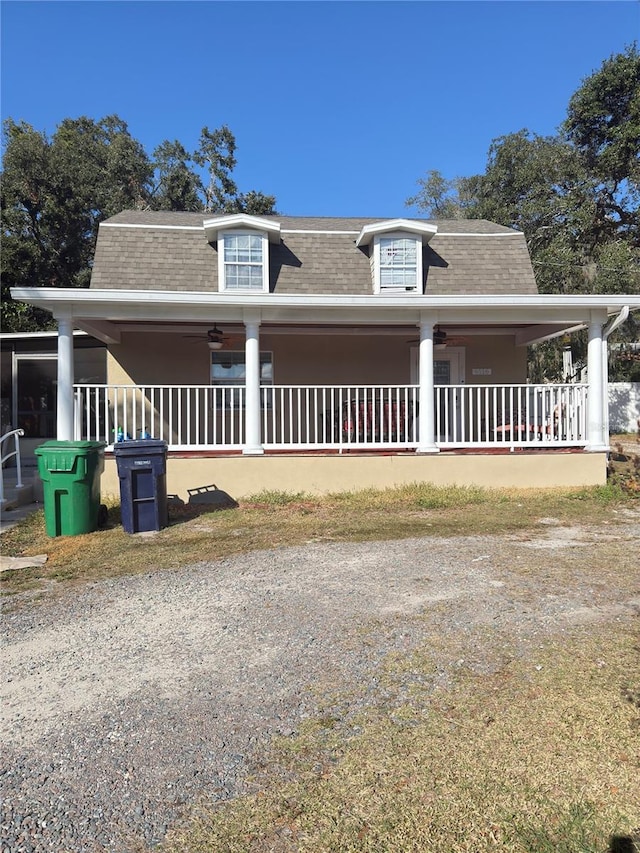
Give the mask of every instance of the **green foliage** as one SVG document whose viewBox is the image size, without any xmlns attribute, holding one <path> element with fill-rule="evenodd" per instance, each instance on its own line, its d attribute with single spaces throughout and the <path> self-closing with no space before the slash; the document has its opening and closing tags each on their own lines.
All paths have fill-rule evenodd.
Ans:
<svg viewBox="0 0 640 853">
<path fill-rule="evenodd" d="M 620 54 L 612 56 L 602 64 L 600 71 L 586 79 L 570 100 L 564 130 L 567 137 L 575 146 L 582 156 L 587 167 L 596 174 L 611 193 L 608 199 L 610 205 L 623 219 L 633 224 L 628 212 L 614 203 L 613 196 L 621 183 L 626 181 L 635 188 L 636 195 L 640 183 L 640 57 L 635 43 Z"/>
<path fill-rule="evenodd" d="M 47 313 L 12 301 L 9 288 L 25 286 L 88 287 L 98 226 L 102 220 L 125 209 L 182 210 L 266 215 L 275 212 L 275 198 L 254 190 L 241 194 L 231 176 L 235 163 L 235 139 L 227 125 L 215 131 L 203 127 L 198 150 L 190 154 L 178 140 L 161 142 L 150 158 L 140 143 L 130 135 L 126 123 L 115 114 L 96 121 L 87 117 L 62 120 L 51 138 L 26 123 L 7 119 L 4 125 L 4 148 L 1 200 L 3 252 L 1 261 L 3 314 L 1 327 L 6 331 L 31 331 L 51 327 L 52 319 Z M 205 188 L 201 169 L 210 175 Z"/>
<path fill-rule="evenodd" d="M 165 140 L 154 152 L 157 182 L 152 194 L 151 205 L 155 210 L 197 211 L 203 209 L 199 194 L 202 188 L 201 180 L 190 165 L 193 161 L 190 155 L 178 140 L 172 142 Z"/>
<path fill-rule="evenodd" d="M 482 218 L 524 231 L 528 244 L 540 293 L 640 293 L 640 55 L 635 44 L 604 62 L 601 68 L 585 80 L 569 101 L 566 120 L 556 136 L 541 137 L 524 129 L 496 139 L 490 146 L 485 174 L 447 180 L 434 170 L 418 181 L 421 190 L 406 202 L 431 216 Z M 555 341 L 533 348 L 530 373 L 535 380 L 560 378 L 561 350 Z M 628 378 L 635 362 L 621 357 L 613 349 L 611 369 L 616 378 Z M 637 340 L 638 324 L 632 318 L 612 338 L 612 343 Z M 578 338 L 577 349 L 582 351 L 585 342 Z M 582 355 L 574 351 L 574 361 Z"/>
<path fill-rule="evenodd" d="M 88 285 L 92 255 L 99 221 L 125 207 L 140 207 L 145 201 L 153 168 L 141 145 L 130 136 L 126 124 L 116 116 L 109 116 L 97 122 L 86 117 L 63 120 L 51 139 L 24 122 L 16 123 L 10 118 L 4 123 L 5 149 L 1 202 L 3 238 L 2 273 L 3 327 L 8 330 L 23 330 L 45 327 L 48 321 L 44 313 L 12 303 L 9 288 L 19 286 L 75 287 Z"/>
</svg>

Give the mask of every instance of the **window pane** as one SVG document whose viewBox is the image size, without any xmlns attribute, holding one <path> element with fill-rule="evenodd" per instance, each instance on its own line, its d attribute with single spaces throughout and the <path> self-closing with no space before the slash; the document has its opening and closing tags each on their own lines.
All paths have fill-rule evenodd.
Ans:
<svg viewBox="0 0 640 853">
<path fill-rule="evenodd" d="M 227 264 L 225 267 L 225 287 L 228 289 L 246 289 L 261 290 L 263 286 L 263 282 L 262 267 L 256 265 L 234 264 Z"/>
<path fill-rule="evenodd" d="M 416 241 L 407 239 L 383 238 L 380 242 L 380 259 L 381 265 L 388 266 L 404 266 L 409 265 L 415 267 L 416 263 Z"/>
<path fill-rule="evenodd" d="M 439 385 L 447 385 L 451 384 L 451 362 L 448 360 L 441 360 L 434 360 L 434 384 Z"/>
<path fill-rule="evenodd" d="M 410 238 L 396 238 L 388 237 L 380 239 L 379 244 L 380 259 L 378 272 L 381 289 L 389 288 L 402 289 L 417 289 L 417 261 L 418 241 Z"/>
<path fill-rule="evenodd" d="M 225 234 L 224 242 L 225 288 L 233 290 L 262 290 L 264 285 L 263 278 L 264 259 L 263 246 L 263 239 L 260 235 L 248 234 Z"/>
<path fill-rule="evenodd" d="M 246 382 L 245 353 L 240 351 L 230 352 L 211 352 L 211 386 L 244 386 Z M 268 352 L 260 352 L 260 385 L 273 385 L 273 373 L 272 354 Z M 224 405 L 231 406 L 240 406 L 240 397 L 236 391 L 225 397 Z M 220 395 L 216 395 L 216 405 L 219 407 L 223 405 L 223 400 Z"/>
</svg>

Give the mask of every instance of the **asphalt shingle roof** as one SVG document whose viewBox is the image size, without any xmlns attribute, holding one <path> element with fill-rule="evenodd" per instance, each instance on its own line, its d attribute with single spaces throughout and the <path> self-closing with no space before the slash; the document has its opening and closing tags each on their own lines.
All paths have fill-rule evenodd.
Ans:
<svg viewBox="0 0 640 853">
<path fill-rule="evenodd" d="M 99 231 L 91 283 L 91 288 L 217 292 L 218 286 L 218 255 L 216 245 L 207 243 L 202 223 L 217 217 L 201 213 L 125 211 L 104 222 Z M 537 289 L 523 234 L 485 220 L 435 220 L 439 232 L 424 246 L 423 263 L 426 294 L 438 295 L 471 294 L 534 294 Z M 331 218 L 272 216 L 281 226 L 281 244 L 270 246 L 270 289 L 281 294 L 320 294 L 367 295 L 373 292 L 369 250 L 355 247 L 355 240 L 364 225 L 384 221 L 380 218 Z"/>
</svg>

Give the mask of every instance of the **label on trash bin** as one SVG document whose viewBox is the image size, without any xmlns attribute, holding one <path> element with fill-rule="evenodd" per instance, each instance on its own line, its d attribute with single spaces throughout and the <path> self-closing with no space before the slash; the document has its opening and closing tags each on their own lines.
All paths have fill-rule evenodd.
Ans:
<svg viewBox="0 0 640 853">
<path fill-rule="evenodd" d="M 150 459 L 146 460 L 141 460 L 135 459 L 137 460 L 133 460 L 134 467 L 135 466 L 149 466 L 151 465 L 151 461 Z"/>
</svg>

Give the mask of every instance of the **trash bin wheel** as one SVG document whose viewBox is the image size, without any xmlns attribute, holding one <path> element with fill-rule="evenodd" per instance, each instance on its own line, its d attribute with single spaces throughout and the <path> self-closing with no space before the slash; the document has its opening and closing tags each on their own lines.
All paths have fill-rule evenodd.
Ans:
<svg viewBox="0 0 640 853">
<path fill-rule="evenodd" d="M 108 519 L 108 510 L 105 504 L 99 504 L 97 523 L 98 527 L 102 527 L 106 526 Z"/>
</svg>

